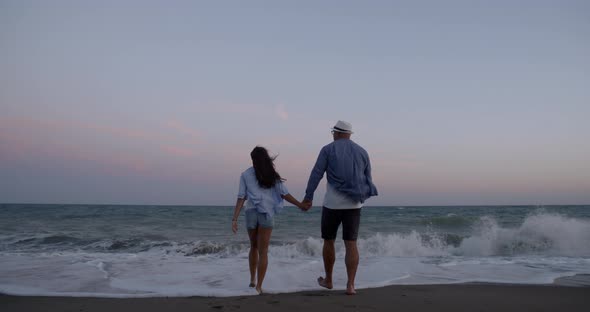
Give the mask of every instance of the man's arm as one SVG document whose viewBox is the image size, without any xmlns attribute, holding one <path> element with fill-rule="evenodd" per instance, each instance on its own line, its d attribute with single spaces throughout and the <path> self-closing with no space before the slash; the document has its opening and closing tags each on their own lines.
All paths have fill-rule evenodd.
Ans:
<svg viewBox="0 0 590 312">
<path fill-rule="evenodd" d="M 311 172 L 308 182 L 304 199 L 305 201 L 310 202 L 313 200 L 314 193 L 325 172 L 327 168 L 327 162 L 328 162 L 326 149 L 323 147 L 319 154 L 315 164 Z"/>
<path fill-rule="evenodd" d="M 369 158 L 368 153 L 367 156 L 367 164 L 364 173 L 368 183 L 371 191 L 369 195 L 372 196 L 377 196 L 378 194 L 378 192 L 372 180 L 371 167 L 370 159 Z"/>
<path fill-rule="evenodd" d="M 372 181 L 371 166 L 370 160 L 368 155 L 367 154 L 366 162 L 365 173 L 364 171 L 365 176 L 370 180 L 368 181 Z"/>
</svg>

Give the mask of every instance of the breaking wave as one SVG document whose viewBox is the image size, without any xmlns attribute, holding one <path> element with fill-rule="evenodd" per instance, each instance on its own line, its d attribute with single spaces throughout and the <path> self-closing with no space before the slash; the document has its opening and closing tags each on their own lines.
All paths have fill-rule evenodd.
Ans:
<svg viewBox="0 0 590 312">
<path fill-rule="evenodd" d="M 590 220 L 571 218 L 556 214 L 543 213 L 528 216 L 518 227 L 501 227 L 493 217 L 487 216 L 481 217 L 471 222 L 471 231 L 469 235 L 460 235 L 435 231 L 424 232 L 412 231 L 408 233 L 376 233 L 369 237 L 359 239 L 357 243 L 362 256 L 387 256 L 402 257 L 454 255 L 461 256 L 508 256 L 532 254 L 554 256 L 590 256 Z M 21 251 L 25 249 L 57 250 L 75 248 L 86 251 L 114 253 L 129 253 L 163 251 L 168 254 L 176 253 L 188 256 L 214 255 L 221 257 L 231 257 L 246 254 L 249 248 L 247 243 L 229 242 L 225 243 L 206 241 L 179 242 L 167 240 L 163 237 L 136 237 L 113 239 L 91 239 L 60 233 L 61 234 L 14 238 L 9 243 L 5 242 L 1 245 L 4 251 Z M 274 246 L 271 238 L 270 254 L 278 257 L 291 258 L 322 256 L 322 240 L 318 238 L 309 238 Z M 439 223 L 464 224 L 468 220 L 453 216 L 440 218 Z M 342 244 L 337 242 L 337 252 L 344 253 Z"/>
</svg>

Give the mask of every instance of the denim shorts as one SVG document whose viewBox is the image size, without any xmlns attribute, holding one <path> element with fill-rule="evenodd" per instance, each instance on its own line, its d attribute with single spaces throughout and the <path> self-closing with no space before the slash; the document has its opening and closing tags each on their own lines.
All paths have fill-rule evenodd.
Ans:
<svg viewBox="0 0 590 312">
<path fill-rule="evenodd" d="M 274 224 L 274 218 L 268 214 L 263 213 L 259 213 L 256 209 L 250 209 L 245 211 L 246 226 L 248 230 L 257 229 L 259 226 L 263 228 L 273 228 Z"/>
</svg>

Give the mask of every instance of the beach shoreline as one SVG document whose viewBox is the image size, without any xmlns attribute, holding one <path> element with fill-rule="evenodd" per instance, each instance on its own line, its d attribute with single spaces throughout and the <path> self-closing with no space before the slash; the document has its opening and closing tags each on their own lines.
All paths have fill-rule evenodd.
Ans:
<svg viewBox="0 0 590 312">
<path fill-rule="evenodd" d="M 590 310 L 590 287 L 572 287 L 553 284 L 549 285 L 530 285 L 472 283 L 468 284 L 422 285 L 395 285 L 376 288 L 360 289 L 356 296 L 346 296 L 342 290 L 308 291 L 291 293 L 269 294 L 257 296 L 217 297 L 169 297 L 135 298 L 57 297 L 0 295 L 0 307 L 4 312 L 19 311 L 106 311 L 113 312 L 134 310 L 144 312 L 170 310 L 177 311 L 298 311 L 305 309 L 309 312 L 322 311 L 430 311 L 434 310 L 441 311 L 584 311 Z"/>
</svg>

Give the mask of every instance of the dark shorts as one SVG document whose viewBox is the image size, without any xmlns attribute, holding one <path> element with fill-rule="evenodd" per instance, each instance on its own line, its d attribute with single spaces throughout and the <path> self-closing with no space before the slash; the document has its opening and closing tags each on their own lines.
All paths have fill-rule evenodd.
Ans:
<svg viewBox="0 0 590 312">
<path fill-rule="evenodd" d="M 323 207 L 322 211 L 321 226 L 321 230 L 322 238 L 326 240 L 335 240 L 339 226 L 342 222 L 343 228 L 342 239 L 349 241 L 357 241 L 359 226 L 360 224 L 361 208 L 355 209 L 331 209 Z"/>
</svg>

